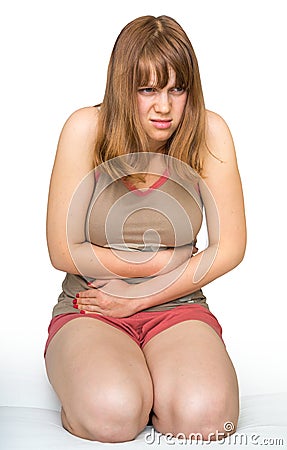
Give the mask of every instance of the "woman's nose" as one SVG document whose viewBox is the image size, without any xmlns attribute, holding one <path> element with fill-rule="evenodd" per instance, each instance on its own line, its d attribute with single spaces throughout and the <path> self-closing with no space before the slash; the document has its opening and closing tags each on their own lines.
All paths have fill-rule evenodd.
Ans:
<svg viewBox="0 0 287 450">
<path fill-rule="evenodd" d="M 170 95 L 166 92 L 159 92 L 157 96 L 154 108 L 157 113 L 167 114 L 170 111 L 171 107 L 171 102 L 169 96 Z"/>
</svg>

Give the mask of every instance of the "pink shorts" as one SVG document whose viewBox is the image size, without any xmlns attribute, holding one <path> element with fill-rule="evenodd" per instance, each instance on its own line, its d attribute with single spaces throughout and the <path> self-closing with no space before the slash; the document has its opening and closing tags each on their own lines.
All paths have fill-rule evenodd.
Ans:
<svg viewBox="0 0 287 450">
<path fill-rule="evenodd" d="M 115 318 L 87 313 L 84 315 L 77 313 L 69 313 L 56 316 L 51 320 L 48 330 L 48 337 L 45 349 L 45 355 L 49 344 L 53 337 L 60 329 L 64 325 L 71 320 L 78 318 L 83 321 L 87 316 L 104 322 L 121 330 L 126 333 L 142 348 L 151 338 L 170 327 L 176 324 L 189 320 L 196 320 L 201 321 L 211 326 L 222 339 L 222 328 L 214 315 L 204 306 L 197 304 L 190 304 L 176 307 L 172 309 L 161 311 L 141 311 L 129 317 L 123 318 Z"/>
</svg>

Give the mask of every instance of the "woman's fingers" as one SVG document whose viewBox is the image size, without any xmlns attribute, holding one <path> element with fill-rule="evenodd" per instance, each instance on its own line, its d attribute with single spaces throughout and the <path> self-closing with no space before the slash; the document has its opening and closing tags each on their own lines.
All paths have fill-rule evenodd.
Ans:
<svg viewBox="0 0 287 450">
<path fill-rule="evenodd" d="M 97 303 L 97 301 L 95 297 L 85 297 L 81 298 L 77 298 L 73 300 L 73 307 L 78 310 L 83 314 L 86 312 L 89 313 L 94 313 L 101 314 L 101 309 Z"/>
</svg>

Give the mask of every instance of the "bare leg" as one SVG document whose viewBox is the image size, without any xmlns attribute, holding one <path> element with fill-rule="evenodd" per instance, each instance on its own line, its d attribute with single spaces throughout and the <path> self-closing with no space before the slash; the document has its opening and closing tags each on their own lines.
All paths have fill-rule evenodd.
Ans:
<svg viewBox="0 0 287 450">
<path fill-rule="evenodd" d="M 156 429 L 163 434 L 170 433 L 175 436 L 188 438 L 198 433 L 206 440 L 222 439 L 225 432 L 224 424 L 231 421 L 236 429 L 239 411 L 238 388 L 237 379 L 234 368 L 221 340 L 213 329 L 208 325 L 199 321 L 186 321 L 171 327 L 151 339 L 143 348 L 154 384 L 154 409 L 153 423 Z"/>
<path fill-rule="evenodd" d="M 64 427 L 73 434 L 86 439 L 107 442 L 120 442 L 134 439 L 147 423 L 152 405 L 152 383 L 143 353 L 136 343 L 125 333 L 107 324 L 92 318 L 77 318 L 64 325 L 53 338 L 48 348 L 46 356 L 46 366 L 49 379 L 62 404 L 62 419 Z"/>
</svg>

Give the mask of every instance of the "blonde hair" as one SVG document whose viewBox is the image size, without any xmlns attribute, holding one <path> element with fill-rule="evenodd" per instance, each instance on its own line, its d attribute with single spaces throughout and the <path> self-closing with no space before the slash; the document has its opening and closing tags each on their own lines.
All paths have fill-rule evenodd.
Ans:
<svg viewBox="0 0 287 450">
<path fill-rule="evenodd" d="M 149 152 L 147 137 L 140 123 L 137 106 L 137 92 L 140 87 L 148 84 L 155 74 L 157 88 L 162 88 L 166 86 L 169 80 L 170 68 L 174 70 L 176 78 L 176 85 L 185 89 L 187 93 L 187 99 L 183 115 L 177 129 L 163 148 L 163 152 L 191 166 L 197 173 L 201 174 L 203 161 L 202 150 L 205 144 L 205 107 L 197 59 L 189 39 L 179 24 L 172 18 L 165 16 L 156 17 L 150 16 L 144 16 L 136 19 L 125 26 L 116 40 L 111 56 L 108 69 L 105 95 L 99 112 L 99 128 L 95 150 L 95 166 L 99 165 L 118 156 L 141 152 Z"/>
</svg>

